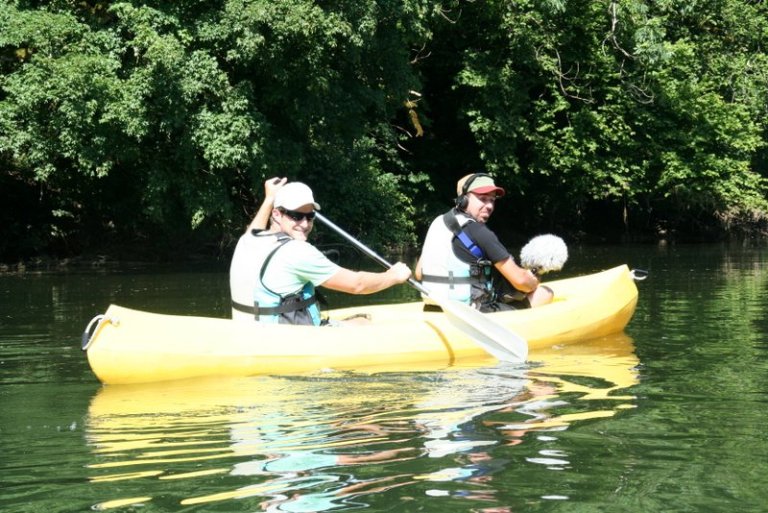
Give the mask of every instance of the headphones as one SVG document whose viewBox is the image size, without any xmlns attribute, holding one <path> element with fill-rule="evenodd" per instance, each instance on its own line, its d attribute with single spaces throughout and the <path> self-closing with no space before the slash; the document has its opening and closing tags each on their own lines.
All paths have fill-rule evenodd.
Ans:
<svg viewBox="0 0 768 513">
<path fill-rule="evenodd" d="M 457 209 L 463 211 L 467 208 L 469 200 L 467 195 L 473 182 L 477 179 L 483 177 L 487 177 L 491 178 L 489 174 L 483 173 L 477 173 L 472 175 L 467 179 L 462 187 L 460 195 L 456 199 L 455 205 Z"/>
</svg>

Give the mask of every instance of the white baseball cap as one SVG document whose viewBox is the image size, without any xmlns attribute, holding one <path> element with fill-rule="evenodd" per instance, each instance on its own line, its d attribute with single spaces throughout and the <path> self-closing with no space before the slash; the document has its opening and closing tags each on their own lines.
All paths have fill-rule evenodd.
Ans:
<svg viewBox="0 0 768 513">
<path fill-rule="evenodd" d="M 283 186 L 276 192 L 274 200 L 274 208 L 282 207 L 288 210 L 295 210 L 309 204 L 313 205 L 315 210 L 320 210 L 320 205 L 314 201 L 313 192 L 306 184 L 299 182 L 292 182 Z"/>
</svg>

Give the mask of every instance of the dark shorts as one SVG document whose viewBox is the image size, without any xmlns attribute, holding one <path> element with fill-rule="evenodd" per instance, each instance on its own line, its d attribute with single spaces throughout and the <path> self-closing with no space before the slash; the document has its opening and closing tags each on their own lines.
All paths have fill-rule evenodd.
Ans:
<svg viewBox="0 0 768 513">
<path fill-rule="evenodd" d="M 507 302 L 495 302 L 481 305 L 479 311 L 483 313 L 518 310 L 531 308 L 530 302 L 526 296 L 524 299 Z M 429 304 L 424 304 L 423 311 L 428 312 L 441 312 L 442 310 L 439 305 Z"/>
<path fill-rule="evenodd" d="M 514 288 L 503 279 L 496 291 L 496 301 L 481 305 L 480 312 L 508 311 L 512 310 L 527 309 L 531 307 L 527 294 Z"/>
<path fill-rule="evenodd" d="M 530 302 L 526 296 L 524 299 L 520 300 L 497 302 L 484 304 L 478 309 L 484 313 L 518 310 L 531 308 Z"/>
</svg>

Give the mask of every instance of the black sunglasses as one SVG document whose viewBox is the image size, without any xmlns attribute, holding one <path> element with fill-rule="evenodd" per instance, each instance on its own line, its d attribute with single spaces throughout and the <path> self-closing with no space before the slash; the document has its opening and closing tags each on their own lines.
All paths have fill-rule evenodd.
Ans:
<svg viewBox="0 0 768 513">
<path fill-rule="evenodd" d="M 316 214 L 314 211 L 305 213 L 293 210 L 290 210 L 280 207 L 278 209 L 282 214 L 286 215 L 294 221 L 298 223 L 305 219 L 311 223 L 315 218 Z"/>
</svg>

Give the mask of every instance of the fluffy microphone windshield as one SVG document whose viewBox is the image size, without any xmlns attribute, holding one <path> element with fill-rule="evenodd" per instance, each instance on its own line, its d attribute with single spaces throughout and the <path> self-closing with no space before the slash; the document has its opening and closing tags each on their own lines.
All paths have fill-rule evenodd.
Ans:
<svg viewBox="0 0 768 513">
<path fill-rule="evenodd" d="M 522 267 L 529 269 L 539 275 L 552 271 L 560 271 L 568 258 L 568 252 L 567 247 L 563 240 L 559 237 L 551 234 L 544 234 L 532 238 L 522 249 L 520 254 Z"/>
</svg>

